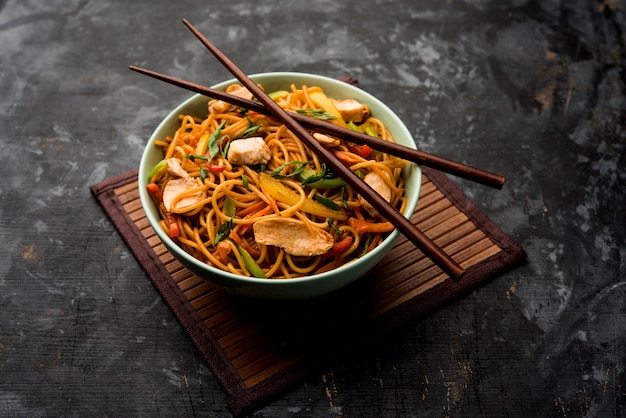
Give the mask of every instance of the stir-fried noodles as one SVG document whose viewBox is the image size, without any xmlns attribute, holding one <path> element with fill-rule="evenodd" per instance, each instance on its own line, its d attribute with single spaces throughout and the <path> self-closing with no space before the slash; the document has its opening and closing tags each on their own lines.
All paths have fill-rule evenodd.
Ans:
<svg viewBox="0 0 626 418">
<path fill-rule="evenodd" d="M 161 210 L 161 227 L 190 254 L 212 266 L 239 275 L 270 278 L 290 278 L 310 275 L 333 269 L 365 254 L 377 246 L 395 228 L 310 151 L 308 147 L 283 125 L 273 118 L 216 100 L 208 102 L 208 116 L 203 119 L 187 115 L 180 115 L 181 125 L 174 135 L 155 142 L 164 151 L 164 159 L 151 170 L 148 190 Z M 291 91 L 272 92 L 270 96 L 284 109 L 323 119 L 389 141 L 394 140 L 381 121 L 370 115 L 368 107 L 353 100 L 335 100 L 327 97 L 320 87 L 291 86 Z M 314 132 L 315 137 L 400 211 L 404 211 L 406 203 L 401 173 L 406 161 L 345 140 Z M 232 84 L 227 91 L 251 99 L 248 89 Z"/>
</svg>

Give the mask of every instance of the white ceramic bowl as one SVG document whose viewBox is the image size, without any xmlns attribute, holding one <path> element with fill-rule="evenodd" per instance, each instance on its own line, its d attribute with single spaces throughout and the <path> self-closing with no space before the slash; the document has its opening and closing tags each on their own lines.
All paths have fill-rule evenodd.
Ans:
<svg viewBox="0 0 626 418">
<path fill-rule="evenodd" d="M 361 277 L 376 265 L 390 251 L 399 235 L 398 230 L 394 231 L 374 250 L 357 260 L 331 271 L 303 278 L 283 279 L 263 279 L 240 276 L 209 266 L 186 252 L 159 227 L 160 214 L 146 190 L 149 172 L 163 157 L 162 152 L 154 145 L 155 141 L 173 135 L 180 125 L 178 115 L 183 114 L 191 114 L 200 117 L 206 117 L 208 97 L 200 95 L 194 95 L 176 108 L 160 123 L 149 139 L 140 162 L 138 180 L 141 201 L 148 220 L 160 239 L 177 260 L 196 274 L 220 288 L 233 294 L 260 299 L 283 300 L 293 300 L 311 298 L 331 292 L 345 286 Z M 283 72 L 257 74 L 250 76 L 256 83 L 263 85 L 265 91 L 288 90 L 291 84 L 313 86 L 320 86 L 329 97 L 340 99 L 352 98 L 368 105 L 373 115 L 384 123 L 399 144 L 415 148 L 415 143 L 407 128 L 395 113 L 375 97 L 358 88 L 344 82 L 322 76 L 303 73 Z M 403 171 L 408 202 L 405 216 L 410 217 L 416 208 L 421 186 L 421 168 L 415 164 L 409 164 Z M 216 90 L 224 90 L 229 85 L 238 81 L 232 79 L 213 86 Z"/>
</svg>

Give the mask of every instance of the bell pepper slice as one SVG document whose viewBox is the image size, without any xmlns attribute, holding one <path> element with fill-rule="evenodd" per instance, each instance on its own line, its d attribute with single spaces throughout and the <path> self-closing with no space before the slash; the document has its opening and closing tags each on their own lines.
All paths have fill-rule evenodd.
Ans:
<svg viewBox="0 0 626 418">
<path fill-rule="evenodd" d="M 314 103 L 314 104 L 335 117 L 337 119 L 333 120 L 339 125 L 345 127 L 347 126 L 341 114 L 335 105 L 322 91 L 315 91 L 310 92 L 309 96 Z"/>
<path fill-rule="evenodd" d="M 324 255 L 328 257 L 337 255 L 345 251 L 351 246 L 353 242 L 353 237 L 350 235 L 346 236 L 340 240 L 334 243 L 333 247 L 328 253 L 324 254 Z"/>
<path fill-rule="evenodd" d="M 265 173 L 261 173 L 259 177 L 260 184 L 264 191 L 278 201 L 285 203 L 292 206 L 298 203 L 301 199 L 300 195 L 287 187 L 279 180 L 273 178 L 269 175 Z M 301 210 L 307 213 L 318 216 L 328 218 L 342 220 L 346 220 L 347 218 L 346 214 L 340 210 L 333 210 L 318 202 L 312 199 L 307 197 L 302 205 Z"/>
</svg>

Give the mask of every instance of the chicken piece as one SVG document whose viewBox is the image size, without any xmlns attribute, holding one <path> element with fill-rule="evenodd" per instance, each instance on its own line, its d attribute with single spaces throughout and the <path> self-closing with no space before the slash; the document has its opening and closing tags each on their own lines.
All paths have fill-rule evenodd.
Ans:
<svg viewBox="0 0 626 418">
<path fill-rule="evenodd" d="M 341 100 L 331 99 L 340 113 L 342 118 L 345 122 L 361 122 L 367 118 L 370 114 L 370 110 L 368 106 L 357 101 L 353 99 L 349 99 Z"/>
<path fill-rule="evenodd" d="M 316 256 L 326 253 L 332 249 L 334 242 L 333 236 L 326 231 L 316 228 L 309 228 L 300 220 L 289 218 L 276 218 L 274 219 L 260 220 L 253 225 L 255 240 L 260 244 L 277 246 L 283 248 L 286 253 L 296 256 Z"/>
<path fill-rule="evenodd" d="M 209 113 L 225 113 L 234 110 L 238 107 L 227 102 L 220 100 L 213 100 L 209 102 Z M 252 100 L 253 96 L 248 89 L 242 86 L 236 85 L 230 85 L 226 90 L 226 92 L 235 96 L 246 99 Z"/>
<path fill-rule="evenodd" d="M 249 165 L 262 164 L 267 164 L 271 158 L 271 153 L 270 149 L 261 137 L 250 137 L 248 138 L 235 140 L 230 143 L 227 158 L 230 163 L 236 165 L 241 165 L 245 164 Z"/>
<path fill-rule="evenodd" d="M 369 185 L 379 194 L 386 200 L 389 202 L 391 201 L 392 190 L 386 183 L 384 179 L 376 172 L 371 172 L 366 174 L 363 180 Z M 359 195 L 359 199 L 363 208 L 367 210 L 368 213 L 374 217 L 378 216 L 378 212 L 366 199 Z M 385 176 L 389 177 L 388 176 L 387 172 L 383 172 Z"/>
<path fill-rule="evenodd" d="M 317 133 L 313 133 L 313 137 L 323 145 L 327 147 L 335 147 L 339 145 L 340 144 L 340 140 L 336 138 L 323 134 L 319 133 L 315 132 Z"/>
<path fill-rule="evenodd" d="M 169 158 L 167 161 L 167 169 L 169 174 L 173 176 L 184 178 L 189 177 L 189 174 L 183 169 L 180 161 L 176 158 Z"/>
<path fill-rule="evenodd" d="M 172 207 L 172 203 L 178 195 L 191 189 L 198 187 L 198 184 L 191 177 L 180 177 L 169 181 L 168 181 L 163 191 L 163 202 L 166 209 L 171 212 L 173 209 L 182 208 L 193 204 L 201 200 L 202 200 L 202 193 L 198 192 L 184 197 L 178 201 L 176 207 Z"/>
<path fill-rule="evenodd" d="M 181 166 L 181 162 L 175 158 L 171 158 L 167 160 L 167 169 L 169 174 L 177 178 L 169 180 L 163 190 L 163 202 L 165 207 L 168 211 L 172 211 L 172 201 L 180 194 L 198 186 L 198 185 Z M 183 198 L 177 203 L 177 207 L 184 207 L 195 203 L 202 199 L 202 193 L 199 192 Z"/>
</svg>

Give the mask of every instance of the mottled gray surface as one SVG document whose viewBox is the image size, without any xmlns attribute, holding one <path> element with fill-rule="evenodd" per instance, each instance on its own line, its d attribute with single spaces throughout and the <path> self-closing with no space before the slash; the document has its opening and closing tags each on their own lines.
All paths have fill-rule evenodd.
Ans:
<svg viewBox="0 0 626 418">
<path fill-rule="evenodd" d="M 0 239 L 0 416 L 230 416 L 221 388 L 89 192 L 88 186 L 137 166 L 144 143 L 162 116 L 190 94 L 131 72 L 127 65 L 140 65 L 209 85 L 230 77 L 179 21 L 186 17 L 249 73 L 279 70 L 308 71 L 334 77 L 349 74 L 398 112 L 424 150 L 507 175 L 505 189 L 497 191 L 463 181 L 456 182 L 484 211 L 527 250 L 529 262 L 418 322 L 380 347 L 335 365 L 255 414 L 260 417 L 499 416 L 619 417 L 625 415 L 626 305 L 625 185 L 626 107 L 624 96 L 626 29 L 623 0 L 457 0 L 341 2 L 337 1 L 165 1 L 1 0 L 0 5 Z"/>
</svg>

